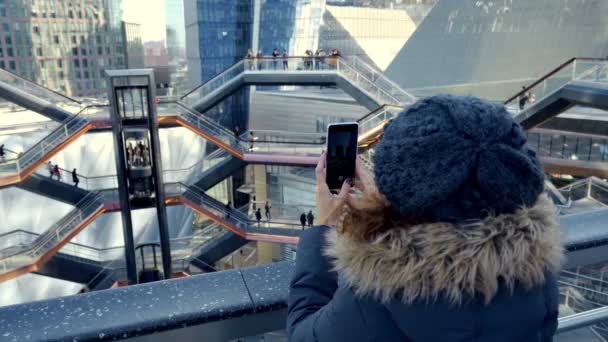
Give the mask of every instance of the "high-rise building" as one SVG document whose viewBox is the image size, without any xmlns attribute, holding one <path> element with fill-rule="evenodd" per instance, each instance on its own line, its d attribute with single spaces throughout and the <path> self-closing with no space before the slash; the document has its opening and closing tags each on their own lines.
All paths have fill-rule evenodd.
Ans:
<svg viewBox="0 0 608 342">
<path fill-rule="evenodd" d="M 166 39 L 166 43 L 170 61 L 181 60 L 185 58 L 185 31 L 184 8 L 184 0 L 165 0 Z"/>
<path fill-rule="evenodd" d="M 73 96 L 94 96 L 104 94 L 104 69 L 109 68 L 125 67 L 125 50 L 121 34 L 120 15 L 120 0 L 89 0 L 73 1 L 45 0 L 12 0 L 0 2 L 0 34 L 2 42 L 0 44 L 0 67 L 51 88 Z"/>
<path fill-rule="evenodd" d="M 144 61 L 144 47 L 142 42 L 141 31 L 141 25 L 134 23 L 122 22 L 122 32 L 123 36 L 122 38 L 126 48 L 125 53 L 126 65 L 124 65 L 128 68 L 143 68 L 145 64 Z"/>
</svg>

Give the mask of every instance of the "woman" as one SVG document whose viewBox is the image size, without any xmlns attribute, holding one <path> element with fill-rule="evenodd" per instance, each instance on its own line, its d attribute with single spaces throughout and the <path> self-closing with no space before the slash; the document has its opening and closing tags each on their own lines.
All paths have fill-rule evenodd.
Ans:
<svg viewBox="0 0 608 342">
<path fill-rule="evenodd" d="M 287 328 L 291 341 L 485 341 L 551 341 L 557 326 L 558 306 L 558 290 L 556 279 L 562 254 L 554 206 L 543 193 L 544 173 L 535 155 L 527 146 L 524 133 L 503 107 L 470 97 L 436 96 L 419 101 L 386 125 L 383 136 L 375 149 L 373 178 L 358 163 L 355 184 L 359 191 L 353 193 L 346 181 L 338 195 L 332 195 L 325 182 L 325 156 L 321 157 L 317 170 L 317 200 L 318 226 L 303 233 L 299 243 L 295 273 L 290 290 Z"/>
</svg>

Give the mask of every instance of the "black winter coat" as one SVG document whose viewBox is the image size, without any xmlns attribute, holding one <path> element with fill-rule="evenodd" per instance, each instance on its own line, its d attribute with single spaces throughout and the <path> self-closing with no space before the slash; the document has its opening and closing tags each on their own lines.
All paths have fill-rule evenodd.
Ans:
<svg viewBox="0 0 608 342">
<path fill-rule="evenodd" d="M 327 227 L 315 227 L 303 233 L 299 243 L 295 272 L 290 289 L 287 326 L 290 342 L 317 341 L 321 342 L 360 341 L 465 342 L 545 342 L 552 341 L 557 325 L 559 295 L 556 277 L 562 255 L 557 222 L 551 202 L 543 194 L 534 207 L 522 209 L 514 214 L 487 218 L 477 223 L 464 226 L 443 223 L 427 224 L 395 229 L 381 235 L 372 242 L 358 242 Z"/>
</svg>

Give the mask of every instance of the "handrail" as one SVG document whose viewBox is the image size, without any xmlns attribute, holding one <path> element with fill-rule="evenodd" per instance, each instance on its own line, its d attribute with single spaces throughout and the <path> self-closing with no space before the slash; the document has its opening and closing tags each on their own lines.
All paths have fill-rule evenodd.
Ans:
<svg viewBox="0 0 608 342">
<path fill-rule="evenodd" d="M 341 68 L 347 67 L 359 75 L 358 77 L 363 79 L 375 86 L 379 94 L 381 92 L 385 96 L 389 98 L 394 101 L 397 105 L 401 102 L 397 99 L 391 94 L 377 86 L 375 82 L 369 79 L 355 68 L 353 65 L 348 64 L 348 63 L 343 61 L 345 61 L 345 59 L 340 59 L 339 58 L 338 63 L 342 62 L 343 63 L 343 67 Z"/>
<path fill-rule="evenodd" d="M 413 94 L 411 94 L 389 78 L 380 71 L 375 69 L 370 65 L 366 63 L 358 56 L 354 55 L 352 56 L 348 56 L 342 59 L 348 61 L 349 59 L 362 66 L 373 73 L 377 74 L 382 80 L 390 85 L 395 89 L 401 91 L 403 95 L 406 95 L 413 102 L 415 102 L 416 98 Z M 375 80 L 372 84 L 376 84 Z"/>
<path fill-rule="evenodd" d="M 536 86 L 542 82 L 546 79 L 552 76 L 563 69 L 567 66 L 572 63 L 576 60 L 593 61 L 604 61 L 608 59 L 604 58 L 581 57 L 572 57 L 565 62 L 561 64 L 557 67 L 546 74 L 542 76 L 530 85 L 525 87 L 520 91 L 503 102 L 505 105 L 511 102 L 528 91 Z"/>
<path fill-rule="evenodd" d="M 356 120 L 357 123 L 361 123 L 362 122 L 368 118 L 380 112 L 388 107 L 400 108 L 403 109 L 403 107 L 397 105 L 389 104 L 384 104 L 379 106 L 375 109 L 366 114 L 362 117 Z"/>
<path fill-rule="evenodd" d="M 82 105 L 82 102 L 76 99 L 46 87 L 35 82 L 31 80 L 17 74 L 9 71 L 5 69 L 0 69 L 0 72 L 8 73 L 12 76 L 30 84 L 34 85 L 34 86 L 45 90 L 59 96 L 64 98 L 72 102 L 78 103 L 78 104 Z"/>
<path fill-rule="evenodd" d="M 58 132 L 62 130 L 66 130 L 67 125 L 72 123 L 77 121 L 75 120 L 81 119 L 86 122 L 88 121 L 80 116 L 80 115 L 87 110 L 91 108 L 98 108 L 105 107 L 105 105 L 94 104 L 92 105 L 88 105 L 80 110 L 77 114 L 69 117 L 65 120 L 61 122 L 59 126 L 54 129 L 42 139 L 23 152 L 16 158 L 8 160 L 0 161 L 0 164 L 15 160 L 20 161 L 22 157 L 27 156 L 30 151 L 33 151 L 43 145 L 47 138 Z"/>
<path fill-rule="evenodd" d="M 558 327 L 556 332 L 557 334 L 593 325 L 608 320 L 608 306 L 604 306 L 606 307 L 602 307 L 563 317 L 558 320 Z"/>
<path fill-rule="evenodd" d="M 217 79 L 223 75 L 225 73 L 226 73 L 234 68 L 239 64 L 244 63 L 244 59 L 240 59 L 242 60 L 238 60 L 230 66 L 214 76 L 207 80 L 203 82 L 198 86 L 193 89 L 180 97 L 180 100 L 183 100 L 188 96 L 207 84 Z"/>
</svg>

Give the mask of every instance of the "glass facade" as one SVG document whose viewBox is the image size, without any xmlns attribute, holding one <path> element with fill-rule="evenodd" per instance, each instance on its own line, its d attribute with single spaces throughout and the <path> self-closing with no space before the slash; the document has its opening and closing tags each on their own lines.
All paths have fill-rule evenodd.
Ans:
<svg viewBox="0 0 608 342">
<path fill-rule="evenodd" d="M 120 24 L 120 1 L 91 0 L 77 1 L 43 0 L 0 0 L 0 35 L 2 39 L 0 46 L 0 67 L 53 89 L 75 96 L 95 96 L 103 94 L 103 70 L 108 67 L 124 67 L 124 50 Z"/>
</svg>

